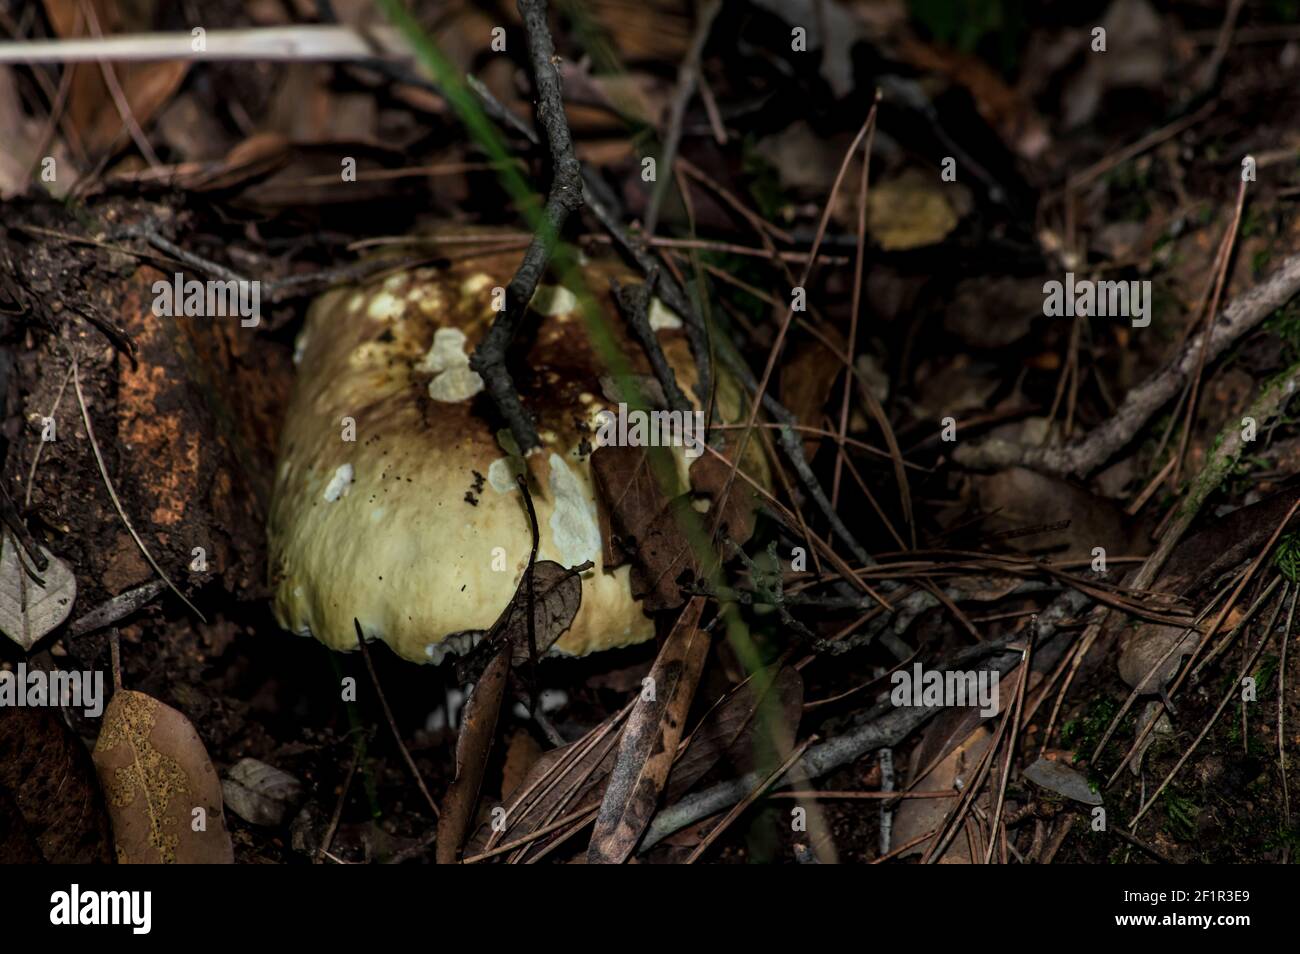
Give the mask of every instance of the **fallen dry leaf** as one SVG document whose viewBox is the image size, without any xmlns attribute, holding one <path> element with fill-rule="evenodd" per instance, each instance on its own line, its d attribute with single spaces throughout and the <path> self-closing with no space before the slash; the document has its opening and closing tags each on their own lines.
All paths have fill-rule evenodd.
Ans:
<svg viewBox="0 0 1300 954">
<path fill-rule="evenodd" d="M 1023 774 L 1026 779 L 1043 788 L 1087 805 L 1102 805 L 1102 797 L 1092 789 L 1084 775 L 1076 770 L 1058 761 L 1040 758 L 1024 770 Z"/>
<path fill-rule="evenodd" d="M 504 793 L 513 792 L 525 778 L 543 754 L 541 747 L 531 733 L 525 729 L 519 728 L 510 733 L 503 764 L 500 790 Z"/>
<path fill-rule="evenodd" d="M 641 447 L 603 446 L 590 456 L 608 568 L 630 560 L 633 566 L 630 579 L 633 596 L 642 601 L 647 612 L 678 608 L 685 600 L 678 584 L 688 577 L 698 578 L 702 572 L 687 533 L 692 522 L 702 530 L 712 523 L 712 515 L 702 518 L 694 506 L 694 494 L 717 498 L 731 473 L 728 462 L 709 453 L 693 461 L 689 471 L 690 493 L 679 487 L 676 471 L 669 469 L 657 474 L 654 456 Z M 739 476 L 732 483 L 719 525 L 736 544 L 744 544 L 752 536 L 758 500 L 755 491 Z"/>
<path fill-rule="evenodd" d="M 6 145 L 0 152 L 0 199 L 7 199 L 17 195 L 29 184 L 31 172 L 40 173 L 39 163 L 44 157 L 36 152 L 44 144 L 45 123 L 40 119 L 30 116 L 24 111 L 16 72 L 11 67 L 0 67 L 0 141 Z M 62 143 L 55 139 L 46 148 L 46 154 L 54 158 L 58 169 L 71 169 L 67 152 Z M 43 181 L 42 186 L 58 197 L 63 197 L 75 176 L 57 176 L 53 181 Z"/>
<path fill-rule="evenodd" d="M 439 864 L 454 864 L 471 825 L 492 744 L 511 667 L 509 646 L 501 646 L 488 664 L 471 691 L 465 705 L 455 758 L 455 775 L 442 804 L 437 833 L 436 858 Z"/>
<path fill-rule="evenodd" d="M 223 800 L 232 812 L 251 824 L 274 827 L 284 823 L 302 800 L 303 792 L 301 782 L 294 776 L 260 760 L 246 757 L 235 764 L 222 784 Z"/>
<path fill-rule="evenodd" d="M 753 533 L 759 498 L 752 486 L 742 477 L 738 475 L 732 481 L 718 525 L 737 546 L 748 542 Z M 730 462 L 711 454 L 706 454 L 693 462 L 689 472 L 692 488 L 695 493 L 710 496 L 712 505 L 716 503 L 731 473 Z M 711 507 L 708 518 L 710 525 L 715 518 Z M 737 444 L 733 443 L 729 451 L 734 454 Z"/>
<path fill-rule="evenodd" d="M 232 148 L 222 160 L 214 163 L 203 163 L 192 175 L 178 177 L 177 186 L 200 192 L 217 192 L 237 189 L 264 179 L 287 165 L 291 157 L 290 143 L 283 135 L 273 132 L 255 133 Z"/>
<path fill-rule="evenodd" d="M 233 848 L 224 820 L 220 780 L 195 729 L 186 716 L 146 694 L 129 690 L 119 690 L 107 707 L 93 757 L 111 818 L 118 863 L 233 863 Z"/>
<path fill-rule="evenodd" d="M 642 601 L 644 609 L 650 612 L 680 607 L 684 601 L 679 583 L 699 576 L 698 562 L 683 530 L 684 521 L 698 518 L 688 494 L 671 499 L 638 540 L 630 580 L 632 596 Z"/>
<path fill-rule="evenodd" d="M 1037 531 L 1018 536 L 999 536 L 999 542 L 1018 551 L 1051 556 L 1053 560 L 1092 559 L 1094 547 L 1103 547 L 1108 559 L 1123 556 L 1144 556 L 1152 550 L 1147 519 L 1127 517 L 1119 505 L 1064 479 L 1019 467 L 972 478 L 981 509 L 990 514 L 981 524 L 981 528 L 989 533 L 1006 534 L 1028 530 Z"/>
<path fill-rule="evenodd" d="M 78 131 L 88 152 L 95 155 L 127 137 L 125 123 L 98 63 L 78 63 L 74 67 L 67 108 L 69 118 Z M 143 129 L 153 117 L 174 95 L 188 71 L 187 61 L 143 61 L 110 64 L 132 118 Z M 148 18 L 125 22 L 124 14 L 136 13 L 135 8 L 102 0 L 45 0 L 45 8 L 55 32 L 62 38 L 94 36 L 85 14 L 88 7 L 102 35 L 150 29 Z"/>
<path fill-rule="evenodd" d="M 606 567 L 615 566 L 630 559 L 632 563 L 631 584 L 633 596 L 643 601 L 645 609 L 651 612 L 680 606 L 684 602 L 677 581 L 686 571 L 697 572 L 698 568 L 683 528 L 683 520 L 694 519 L 690 495 L 677 491 L 675 472 L 656 473 L 655 457 L 642 447 L 603 446 L 591 455 L 591 466 L 602 518 L 602 537 L 606 542 Z"/>
<path fill-rule="evenodd" d="M 902 251 L 936 244 L 948 236 L 958 224 L 959 217 L 949 200 L 945 185 L 935 176 L 909 171 L 897 178 L 874 185 L 868 193 L 867 230 L 885 251 Z"/>
<path fill-rule="evenodd" d="M 501 806 L 505 811 L 505 829 L 495 833 L 487 823 L 479 827 L 466 853 L 473 854 L 486 848 L 490 840 L 511 841 L 528 835 L 559 817 L 577 809 L 598 804 L 613 763 L 619 733 L 612 730 L 612 725 L 621 715 L 616 712 L 575 742 L 542 753 L 519 782 L 508 790 Z M 542 848 L 546 842 L 540 839 L 531 846 L 520 850 L 521 858 Z"/>
<path fill-rule="evenodd" d="M 1223 573 L 1248 559 L 1253 559 L 1278 523 L 1294 503 L 1300 490 L 1293 487 L 1235 511 L 1183 539 L 1174 550 L 1153 586 L 1151 592 L 1187 596 L 1212 583 Z M 1192 653 L 1203 635 L 1196 631 L 1185 633 L 1186 628 L 1142 621 L 1137 627 L 1124 627 L 1120 635 L 1119 675 L 1132 688 L 1140 687 L 1143 694 L 1161 693 L 1174 677 L 1186 656 Z M 1147 675 L 1172 647 L 1172 652 L 1156 672 Z M 1235 623 L 1228 618 L 1220 629 L 1228 632 Z"/>
<path fill-rule="evenodd" d="M 567 568 L 553 561 L 538 561 L 532 566 L 533 636 L 537 657 L 546 653 L 571 625 L 581 605 L 582 584 L 580 574 L 586 566 Z M 531 660 L 533 647 L 529 645 L 528 606 L 528 577 L 525 573 L 511 602 L 488 634 L 456 668 L 462 683 L 474 682 L 502 648 L 509 647 L 512 665 L 521 665 Z"/>
<path fill-rule="evenodd" d="M 0 629 L 25 651 L 29 651 L 33 645 L 67 618 L 75 601 L 76 579 L 68 566 L 42 546 L 40 551 L 49 563 L 43 571 L 32 567 L 9 533 L 5 532 L 0 543 Z"/>
<path fill-rule="evenodd" d="M 833 391 L 838 397 L 842 392 L 842 384 L 837 389 L 838 375 L 827 373 L 827 369 L 835 367 L 839 357 L 822 340 L 811 338 L 796 342 L 781 371 L 780 388 L 781 403 L 794 414 L 801 425 L 821 429 L 828 401 Z M 811 460 L 824 439 L 820 435 L 808 433 L 804 438 L 805 455 Z M 843 336 L 832 326 L 827 325 L 824 330 L 825 337 L 842 352 L 846 348 Z M 834 408 L 838 411 L 838 398 Z"/>
<path fill-rule="evenodd" d="M 738 686 L 707 713 L 692 734 L 685 750 L 673 765 L 667 788 L 666 801 L 671 804 L 683 795 L 725 756 L 742 774 L 752 766 L 760 706 L 775 700 L 781 738 L 775 740 L 779 763 L 789 753 L 799 721 L 803 698 L 803 681 L 799 671 L 790 666 L 772 666 Z"/>
<path fill-rule="evenodd" d="M 663 791 L 711 641 L 698 625 L 705 600 L 697 596 L 686 605 L 660 651 L 650 675 L 652 698 L 643 693 L 634 705 L 620 743 L 617 759 L 602 801 L 587 855 L 589 863 L 623 863 L 630 857 L 650 821 Z"/>
<path fill-rule="evenodd" d="M 993 736 L 987 726 L 979 725 L 954 749 L 911 787 L 914 792 L 959 791 L 969 783 Z M 957 799 L 917 798 L 904 800 L 895 814 L 893 825 L 893 841 L 900 846 L 930 831 L 939 828 L 957 803 Z M 938 861 L 942 864 L 968 864 L 972 862 L 967 838 L 960 834 L 954 838 Z M 903 857 L 922 853 L 930 847 L 934 839 L 928 839 L 903 853 Z M 977 804 L 984 808 L 988 801 L 987 794 L 980 796 Z"/>
<path fill-rule="evenodd" d="M 651 467 L 651 457 L 641 448 L 609 445 L 597 448 L 590 457 L 590 465 L 603 519 L 611 532 L 602 527 L 602 538 L 606 546 L 605 567 L 609 568 L 625 562 L 635 552 L 635 541 L 642 538 L 646 531 L 663 510 L 669 498 Z"/>
<path fill-rule="evenodd" d="M 512 665 L 522 664 L 547 651 L 570 626 L 581 605 L 581 580 L 576 568 L 566 568 L 552 561 L 542 561 L 531 564 L 533 624 L 532 638 L 536 645 L 531 645 L 528 620 L 530 574 L 526 573 L 509 605 L 486 638 L 475 649 L 467 663 L 472 669 L 481 664 L 486 653 L 488 658 L 466 702 L 456 749 L 455 775 L 444 799 L 437 835 L 436 856 L 439 864 L 455 863 L 471 827 Z"/>
</svg>

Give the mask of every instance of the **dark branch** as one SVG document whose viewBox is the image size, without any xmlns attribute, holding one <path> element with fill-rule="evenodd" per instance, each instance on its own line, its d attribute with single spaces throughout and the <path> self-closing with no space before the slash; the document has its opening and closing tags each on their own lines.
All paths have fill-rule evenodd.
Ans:
<svg viewBox="0 0 1300 954">
<path fill-rule="evenodd" d="M 614 296 L 628 324 L 645 351 L 653 372 L 662 388 L 670 410 L 686 413 L 691 410 L 691 405 L 677 382 L 675 374 L 668 362 L 656 335 L 650 324 L 648 312 L 653 289 L 659 274 L 657 270 L 650 273 L 644 283 L 631 286 L 620 285 L 615 279 L 611 281 Z"/>
<path fill-rule="evenodd" d="M 540 227 L 530 243 L 519 268 L 506 290 L 505 306 L 471 357 L 470 366 L 483 378 L 485 387 L 511 431 L 522 455 L 541 446 L 534 423 L 524 407 L 506 365 L 507 352 L 521 324 L 530 301 L 556 247 L 559 236 L 569 216 L 581 206 L 583 193 L 580 167 L 575 154 L 563 106 L 559 72 L 555 62 L 554 47 L 547 22 L 546 0 L 517 0 L 528 38 L 537 98 L 537 118 L 546 135 L 552 166 L 552 180 Z"/>
</svg>

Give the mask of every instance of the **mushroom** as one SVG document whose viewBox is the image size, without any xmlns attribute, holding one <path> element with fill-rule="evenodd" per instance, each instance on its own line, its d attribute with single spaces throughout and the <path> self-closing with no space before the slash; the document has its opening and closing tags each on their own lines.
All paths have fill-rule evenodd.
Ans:
<svg viewBox="0 0 1300 954">
<path fill-rule="evenodd" d="M 631 593 L 628 565 L 607 569 L 590 463 L 601 410 L 613 407 L 601 388 L 603 373 L 573 291 L 556 285 L 541 285 L 530 306 L 532 313 L 512 350 L 512 373 L 525 407 L 535 416 L 546 467 L 525 466 L 468 359 L 494 318 L 494 303 L 517 267 L 517 254 L 503 253 L 395 273 L 359 287 L 335 288 L 313 303 L 294 350 L 298 376 L 284 419 L 269 525 L 269 553 L 275 612 L 281 626 L 340 650 L 356 648 L 355 617 L 366 640 L 381 639 L 406 660 L 439 663 L 448 650 L 464 654 L 510 603 L 526 568 L 533 538 L 516 476 L 526 470 L 547 475 L 534 497 L 540 536 L 538 558 L 574 568 L 590 560 L 594 567 L 582 574 L 581 610 L 551 652 L 573 656 L 644 641 L 654 633 L 652 623 Z M 617 263 L 585 262 L 582 275 L 619 347 L 638 374 L 650 376 L 650 364 L 627 332 L 610 293 L 611 277 L 627 285 L 641 280 Z M 651 325 L 684 392 L 693 396 L 696 373 L 681 320 L 656 299 L 651 303 Z M 737 419 L 740 400 L 734 382 L 719 380 L 717 400 L 725 418 Z M 673 451 L 685 485 L 686 459 L 680 446 Z"/>
</svg>

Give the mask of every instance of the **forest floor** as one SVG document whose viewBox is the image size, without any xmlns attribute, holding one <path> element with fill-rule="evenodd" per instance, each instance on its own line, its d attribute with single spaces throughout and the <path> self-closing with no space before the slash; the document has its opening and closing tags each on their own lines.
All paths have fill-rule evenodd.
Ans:
<svg viewBox="0 0 1300 954">
<path fill-rule="evenodd" d="M 1300 128 L 1300 8 L 1277 0 L 1167 6 L 1132 0 L 1064 5 L 887 0 L 557 1 L 542 32 L 509 3 L 387 4 L 230 0 L 196 4 L 0 0 L 0 40 L 204 31 L 213 54 L 186 61 L 0 62 L 0 397 L 5 554 L 0 574 L 0 669 L 98 672 L 184 716 L 201 744 L 165 753 L 192 782 L 209 770 L 225 781 L 225 824 L 237 863 L 429 862 L 446 851 L 462 859 L 762 862 L 1289 862 L 1300 840 L 1288 793 L 1300 789 L 1300 652 L 1288 650 L 1300 581 L 1300 420 L 1287 404 L 1300 379 Z M 539 32 L 546 33 L 589 200 L 563 223 L 564 243 L 592 260 L 637 250 L 665 301 L 679 293 L 687 326 L 732 350 L 769 399 L 752 430 L 772 477 L 749 534 L 654 605 L 656 639 L 632 647 L 514 667 L 512 687 L 550 702 L 537 716 L 499 697 L 486 736 L 455 668 L 407 663 L 380 643 L 346 654 L 282 630 L 272 611 L 266 535 L 282 415 L 293 387 L 295 341 L 316 295 L 388 270 L 510 252 L 524 258 L 540 207 L 520 204 L 508 173 L 541 198 L 563 166 L 535 109 Z M 0 709 L 0 858 L 82 862 L 130 855 L 90 758 L 107 718 L 70 708 Z M 156 317 L 154 283 L 182 270 L 203 278 L 258 277 L 263 303 L 257 326 Z M 921 671 L 998 674 L 999 706 L 900 707 L 890 689 Z M 15 550 L 40 547 L 76 579 L 75 603 L 51 624 L 30 608 Z M 325 60 L 222 58 L 263 29 L 331 24 Z M 647 677 L 691 673 L 654 703 L 640 696 Z M 439 57 L 399 55 L 383 44 L 426 42 Z M 484 396 L 481 412 L 501 428 L 516 422 Z M 284 773 L 248 779 L 246 758 Z M 438 231 L 435 251 L 402 242 Z M 710 440 L 734 450 L 735 431 L 716 429 Z M 699 659 L 683 639 L 709 634 Z"/>
</svg>

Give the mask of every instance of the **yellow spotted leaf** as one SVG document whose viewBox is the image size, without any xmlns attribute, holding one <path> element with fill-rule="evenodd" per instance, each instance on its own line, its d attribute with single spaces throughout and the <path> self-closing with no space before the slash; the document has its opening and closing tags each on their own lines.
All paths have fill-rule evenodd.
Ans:
<svg viewBox="0 0 1300 954">
<path fill-rule="evenodd" d="M 220 780 L 195 729 L 186 716 L 146 694 L 120 689 L 107 707 L 93 757 L 112 823 L 118 863 L 186 863 L 227 864 L 233 862 L 232 844 L 224 820 Z"/>
</svg>

